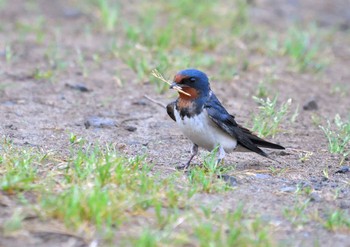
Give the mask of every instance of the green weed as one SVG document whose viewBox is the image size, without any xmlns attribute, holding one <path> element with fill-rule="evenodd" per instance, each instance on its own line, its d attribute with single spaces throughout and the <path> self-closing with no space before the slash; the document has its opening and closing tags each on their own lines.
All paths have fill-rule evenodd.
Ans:
<svg viewBox="0 0 350 247">
<path fill-rule="evenodd" d="M 5 58 L 7 63 L 11 63 L 14 57 L 13 48 L 12 50 L 11 45 L 6 45 L 5 48 Z"/>
<path fill-rule="evenodd" d="M 259 136 L 264 137 L 269 136 L 273 136 L 279 132 L 279 126 L 282 121 L 286 116 L 286 115 L 293 100 L 289 99 L 288 101 L 281 105 L 279 109 L 277 109 L 277 96 L 271 101 L 268 97 L 266 100 L 253 96 L 253 98 L 259 105 L 260 113 L 253 116 L 253 125 L 252 130 L 258 133 Z"/>
<path fill-rule="evenodd" d="M 308 208 L 310 200 L 308 199 L 305 201 L 295 203 L 295 204 L 293 207 L 284 209 L 283 213 L 284 217 L 288 220 L 295 226 L 300 226 L 306 224 L 310 219 L 307 212 L 307 208 Z"/>
<path fill-rule="evenodd" d="M 337 230 L 344 231 L 350 231 L 350 217 L 345 211 L 339 210 L 337 210 L 327 215 L 324 223 L 324 227 L 329 230 L 332 231 L 339 231 Z"/>
<path fill-rule="evenodd" d="M 111 32 L 115 31 L 118 22 L 119 16 L 119 8 L 117 4 L 113 1 L 114 2 L 111 2 L 107 0 L 92 0 L 93 4 L 97 7 L 99 13 L 99 17 L 101 24 L 105 27 L 106 31 Z"/>
<path fill-rule="evenodd" d="M 80 149 L 73 156 L 69 162 L 64 174 L 64 180 L 60 182 L 65 189 L 43 197 L 42 206 L 48 209 L 48 214 L 56 218 L 62 219 L 68 224 L 76 227 L 80 225 L 84 222 L 90 222 L 98 226 L 99 228 L 104 227 L 118 226 L 123 222 L 132 214 L 137 214 L 160 203 L 160 205 L 168 207 L 177 207 L 184 199 L 168 180 L 159 180 L 156 175 L 149 176 L 151 167 L 144 162 L 144 158 L 137 156 L 135 158 L 129 159 L 119 155 L 113 148 L 107 146 L 105 150 L 97 148 L 84 150 Z"/>
<path fill-rule="evenodd" d="M 339 115 L 337 114 L 334 119 L 334 122 L 335 126 L 331 125 L 330 121 L 327 121 L 327 127 L 321 126 L 319 126 L 323 131 L 328 141 L 328 148 L 331 153 L 335 153 L 342 154 L 344 158 L 350 154 L 350 149 L 349 145 L 350 141 L 350 121 L 344 122 L 343 121 Z"/>
<path fill-rule="evenodd" d="M 15 210 L 14 212 L 9 219 L 6 220 L 1 227 L 4 234 L 4 235 L 8 235 L 11 234 L 11 233 L 21 229 L 22 228 L 24 216 L 21 210 Z"/>
<path fill-rule="evenodd" d="M 41 154 L 40 152 L 36 152 L 30 149 L 26 150 L 21 150 L 17 149 L 6 143 L 1 145 L 2 150 L 0 154 L 0 189 L 10 194 L 22 191 L 26 191 L 38 188 L 40 188 L 40 182 L 38 181 L 39 175 L 38 177 L 39 170 L 42 166 L 41 163 L 45 161 L 47 157 L 47 154 Z"/>
<path fill-rule="evenodd" d="M 51 81 L 52 80 L 54 76 L 54 72 L 51 70 L 44 70 L 37 68 L 36 68 L 34 73 L 33 76 L 34 79 L 39 80 Z"/>
<path fill-rule="evenodd" d="M 283 45 L 283 53 L 291 58 L 294 66 L 296 66 L 299 71 L 303 72 L 309 69 L 316 71 L 320 70 L 326 65 L 319 62 L 317 56 L 320 50 L 320 42 L 316 37 L 312 37 L 310 31 L 306 31 L 295 27 L 289 29 Z"/>
<path fill-rule="evenodd" d="M 223 215 L 217 215 L 206 212 L 207 215 L 201 218 L 194 229 L 194 235 L 198 242 L 199 246 L 268 246 L 271 244 L 268 236 L 268 228 L 258 217 L 254 220 L 250 220 L 246 217 L 242 206 L 239 206 L 232 212 L 227 213 Z"/>
<path fill-rule="evenodd" d="M 36 38 L 36 42 L 41 44 L 44 40 L 46 37 L 47 33 L 45 30 L 45 24 L 46 22 L 44 17 L 42 16 L 38 16 L 35 20 L 30 23 L 22 22 L 17 22 L 16 25 L 16 31 L 20 33 L 21 39 L 23 39 L 25 35 L 30 34 L 34 34 Z"/>
</svg>

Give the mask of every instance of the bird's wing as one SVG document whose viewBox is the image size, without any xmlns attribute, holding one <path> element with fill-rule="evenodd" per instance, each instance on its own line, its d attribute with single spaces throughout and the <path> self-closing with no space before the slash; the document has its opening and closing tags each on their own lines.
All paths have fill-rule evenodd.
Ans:
<svg viewBox="0 0 350 247">
<path fill-rule="evenodd" d="M 234 116 L 230 115 L 226 110 L 221 104 L 214 94 L 212 94 L 204 106 L 211 120 L 220 128 L 231 136 L 237 139 L 237 143 L 249 150 L 257 153 L 263 156 L 267 157 L 267 154 L 258 147 L 251 139 L 252 134 L 249 130 L 242 128 L 238 125 L 234 119 Z M 249 133 L 246 132 L 249 131 Z"/>
<path fill-rule="evenodd" d="M 166 107 L 167 112 L 170 117 L 175 121 L 176 121 L 175 115 L 174 114 L 174 110 L 176 102 L 176 101 L 169 103 Z"/>
</svg>

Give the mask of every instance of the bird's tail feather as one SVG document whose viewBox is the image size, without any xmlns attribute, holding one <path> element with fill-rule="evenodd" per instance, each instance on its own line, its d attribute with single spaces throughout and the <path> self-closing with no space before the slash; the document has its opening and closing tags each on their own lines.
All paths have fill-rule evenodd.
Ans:
<svg viewBox="0 0 350 247">
<path fill-rule="evenodd" d="M 253 138 L 255 139 L 251 139 L 251 141 L 259 147 L 274 149 L 286 149 L 283 146 L 276 144 L 266 141 L 257 139 Z"/>
<path fill-rule="evenodd" d="M 241 126 L 239 126 L 241 130 L 245 133 L 252 142 L 259 147 L 275 149 L 286 149 L 283 146 L 266 141 L 261 138 L 260 138 L 252 133 L 251 131 Z"/>
</svg>

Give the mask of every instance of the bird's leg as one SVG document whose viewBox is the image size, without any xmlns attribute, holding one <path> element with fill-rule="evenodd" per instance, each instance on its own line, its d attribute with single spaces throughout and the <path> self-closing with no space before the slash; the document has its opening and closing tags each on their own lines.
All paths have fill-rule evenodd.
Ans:
<svg viewBox="0 0 350 247">
<path fill-rule="evenodd" d="M 225 156 L 226 153 L 225 152 L 222 146 L 220 144 L 217 157 L 216 165 L 218 165 L 222 160 Z"/>
<path fill-rule="evenodd" d="M 178 166 L 175 168 L 180 169 L 182 169 L 187 170 L 190 165 L 191 162 L 193 158 L 197 155 L 198 151 L 198 145 L 194 144 L 193 145 L 191 151 L 191 156 L 187 163 L 183 165 Z"/>
</svg>

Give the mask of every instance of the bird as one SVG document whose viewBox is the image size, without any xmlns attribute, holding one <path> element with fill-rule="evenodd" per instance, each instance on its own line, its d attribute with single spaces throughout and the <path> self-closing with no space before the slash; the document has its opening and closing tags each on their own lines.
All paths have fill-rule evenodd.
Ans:
<svg viewBox="0 0 350 247">
<path fill-rule="evenodd" d="M 211 89 L 208 76 L 202 71 L 195 69 L 185 69 L 178 72 L 171 83 L 170 88 L 178 90 L 178 98 L 166 106 L 167 113 L 176 123 L 186 137 L 192 142 L 191 155 L 189 160 L 183 165 L 177 166 L 178 169 L 188 169 L 193 158 L 197 155 L 199 147 L 211 151 L 218 147 L 216 164 L 220 163 L 227 153 L 235 151 L 251 151 L 265 157 L 269 156 L 260 148 L 281 149 L 285 149 L 283 146 L 267 141 L 259 137 L 246 128 L 237 123 L 234 116 L 228 113 L 217 97 Z"/>
</svg>

